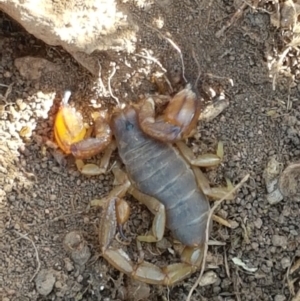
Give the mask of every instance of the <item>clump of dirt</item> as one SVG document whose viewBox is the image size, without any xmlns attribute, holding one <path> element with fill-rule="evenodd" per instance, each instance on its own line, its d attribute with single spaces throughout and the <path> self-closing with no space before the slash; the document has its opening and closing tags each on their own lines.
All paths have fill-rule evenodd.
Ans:
<svg viewBox="0 0 300 301">
<path fill-rule="evenodd" d="M 200 70 L 202 85 L 221 85 L 229 102 L 228 107 L 213 120 L 199 122 L 196 134 L 187 142 L 195 154 L 214 152 L 219 141 L 223 141 L 225 153 L 224 162 L 218 168 L 206 170 L 212 185 L 224 185 L 226 176 L 236 185 L 248 172 L 251 178 L 239 191 L 234 201 L 225 201 L 216 213 L 233 222 L 231 229 L 214 223 L 211 238 L 225 244 L 210 246 L 207 271 L 213 270 L 218 277 L 211 285 L 197 288 L 190 300 L 287 300 L 295 295 L 299 288 L 299 270 L 292 262 L 299 257 L 299 205 L 297 199 L 285 198 L 272 206 L 268 201 L 263 173 L 271 157 L 275 155 L 284 167 L 299 159 L 299 74 L 298 44 L 289 44 L 296 36 L 292 28 L 274 27 L 274 15 L 286 4 L 275 1 L 252 1 L 251 6 L 242 1 L 128 1 L 121 5 L 128 5 L 140 27 L 136 53 L 131 54 L 108 52 L 98 53 L 101 66 L 101 75 L 95 78 L 80 66 L 63 49 L 47 46 L 25 32 L 4 14 L 0 15 L 0 154 L 0 276 L 2 300 L 77 300 L 185 300 L 198 275 L 194 274 L 175 287 L 140 286 L 120 273 L 101 258 L 98 236 L 98 228 L 101 209 L 90 207 L 90 201 L 107 195 L 113 186 L 113 173 L 87 178 L 78 172 L 73 158 L 67 158 L 66 165 L 57 163 L 52 149 L 47 147 L 47 139 L 53 139 L 53 122 L 65 89 L 72 89 L 71 103 L 89 120 L 91 111 L 114 106 L 116 102 L 109 92 L 108 81 L 114 66 L 117 72 L 111 79 L 112 93 L 123 103 L 134 102 L 158 90 L 152 81 L 154 73 L 162 73 L 162 68 L 150 56 L 155 57 L 170 74 L 178 74 L 181 64 L 179 54 L 162 35 L 170 37 L 179 47 L 183 55 L 186 77 L 194 84 Z M 139 260 L 140 254 L 135 245 L 135 235 L 145 233 L 151 226 L 152 216 L 145 208 L 127 196 L 133 214 L 124 228 L 125 235 L 132 240 L 132 244 L 122 246 L 133 260 Z M 15 60 L 26 56 L 45 59 L 59 68 L 59 72 L 45 70 L 36 78 L 29 80 L 20 74 Z M 144 259 L 163 264 L 177 260 L 167 231 L 165 245 L 142 244 Z M 65 236 L 78 230 L 91 256 L 84 264 L 75 263 L 63 245 Z M 100 162 L 101 154 L 89 160 L 95 163 Z M 42 272 L 44 276 L 37 287 L 37 275 Z M 111 163 L 119 159 L 115 152 Z M 48 280 L 45 288 L 43 279 Z"/>
</svg>

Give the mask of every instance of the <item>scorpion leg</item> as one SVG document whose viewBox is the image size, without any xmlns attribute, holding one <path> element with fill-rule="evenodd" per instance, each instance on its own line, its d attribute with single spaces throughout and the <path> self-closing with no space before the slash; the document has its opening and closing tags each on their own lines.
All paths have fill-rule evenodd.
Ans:
<svg viewBox="0 0 300 301">
<path fill-rule="evenodd" d="M 101 247 L 102 252 L 104 252 L 113 238 L 116 231 L 116 226 L 122 227 L 123 224 L 128 220 L 130 212 L 130 208 L 126 201 L 122 199 L 125 195 L 128 189 L 131 185 L 126 174 L 118 167 L 114 167 L 113 172 L 115 176 L 115 186 L 113 190 L 109 194 L 109 195 L 102 199 L 96 199 L 91 201 L 91 206 L 98 206 L 103 208 L 104 213 L 100 221 L 99 231 L 99 235 Z"/>
<path fill-rule="evenodd" d="M 158 285 L 173 285 L 181 281 L 197 270 L 200 266 L 203 254 L 202 254 L 201 249 L 191 248 L 185 248 L 181 256 L 181 257 L 184 262 L 172 264 L 161 268 L 147 261 L 137 262 L 132 261 L 127 254 L 127 253 L 120 248 L 117 248 L 111 245 L 113 239 L 117 228 L 117 224 L 115 200 L 113 198 L 106 206 L 103 217 L 100 222 L 99 234 L 101 249 L 103 258 L 109 262 L 113 267 L 132 278 L 146 283 Z"/>
<path fill-rule="evenodd" d="M 151 213 L 153 213 L 155 217 L 154 218 L 150 234 L 136 237 L 139 241 L 150 242 L 156 242 L 162 239 L 165 229 L 166 219 L 165 206 L 158 201 L 154 198 L 142 193 L 138 190 L 131 186 L 130 182 L 126 174 L 116 165 L 112 170 L 115 176 L 115 186 L 108 196 L 101 200 L 94 200 L 92 204 L 96 205 L 108 200 L 114 199 L 115 197 L 120 198 L 124 197 L 127 191 L 139 201 L 147 207 Z"/>
<path fill-rule="evenodd" d="M 138 116 L 140 125 L 143 131 L 150 136 L 158 140 L 165 142 L 172 142 L 184 139 L 190 136 L 194 128 L 196 128 L 197 123 L 201 110 L 201 105 L 195 92 L 191 90 L 191 85 L 189 84 L 182 90 L 173 97 L 170 101 L 162 116 L 155 118 L 155 105 L 154 100 L 150 97 L 145 99 L 139 110 Z"/>
<path fill-rule="evenodd" d="M 185 144 L 181 142 L 177 142 L 176 144 L 179 149 L 187 161 L 192 165 L 192 169 L 194 173 L 199 187 L 205 194 L 213 199 L 218 200 L 224 197 L 229 191 L 233 189 L 233 186 L 229 179 L 226 178 L 227 187 L 210 187 L 208 180 L 203 173 L 197 166 L 202 167 L 208 167 L 216 165 L 220 162 L 223 157 L 223 147 L 222 143 L 218 143 L 217 155 L 213 154 L 209 154 L 195 158 L 191 150 Z M 231 227 L 230 222 L 216 215 L 213 215 L 213 219 L 219 223 L 227 227 Z M 233 200 L 235 196 L 233 194 L 226 199 Z"/>
<path fill-rule="evenodd" d="M 123 198 L 127 192 L 131 184 L 126 174 L 120 169 L 118 165 L 117 165 L 112 168 L 112 172 L 114 173 L 115 179 L 114 186 L 115 186 L 109 194 L 105 197 L 101 199 L 96 199 L 92 201 L 91 200 L 91 205 L 94 206 L 102 206 L 110 201 L 116 198 Z"/>
<path fill-rule="evenodd" d="M 142 193 L 133 187 L 131 186 L 129 190 L 129 193 L 134 196 L 137 200 L 146 206 L 149 210 L 155 216 L 152 224 L 152 228 L 150 234 L 136 237 L 139 241 L 150 242 L 156 242 L 162 239 L 164 234 L 166 221 L 166 217 L 165 206 L 159 202 L 159 201 L 154 198 Z"/>
<path fill-rule="evenodd" d="M 184 142 L 180 141 L 176 142 L 176 145 L 184 157 L 192 166 L 207 167 L 212 167 L 216 166 L 221 163 L 221 162 L 223 158 L 223 143 L 221 142 L 218 143 L 218 146 L 216 154 L 205 154 L 201 155 L 196 158 L 191 150 Z"/>
<path fill-rule="evenodd" d="M 189 147 L 185 143 L 178 141 L 176 145 L 184 157 L 191 165 L 199 186 L 204 193 L 210 197 L 214 199 L 220 199 L 226 195 L 233 187 L 233 186 L 229 179 L 226 179 L 227 187 L 210 187 L 209 183 L 207 179 L 202 172 L 198 167 L 212 167 L 218 165 L 222 161 L 223 157 L 223 145 L 220 141 L 218 144 L 217 153 L 215 154 L 208 154 L 202 155 L 196 158 L 195 158 L 193 153 Z M 235 195 L 231 195 L 228 199 L 230 200 L 234 199 Z"/>
<path fill-rule="evenodd" d="M 82 174 L 90 176 L 98 175 L 106 173 L 110 160 L 111 156 L 113 152 L 116 148 L 117 147 L 115 142 L 113 140 L 107 147 L 104 151 L 101 161 L 99 166 L 95 164 L 85 164 L 82 159 L 76 159 L 76 164 L 77 168 Z"/>
</svg>

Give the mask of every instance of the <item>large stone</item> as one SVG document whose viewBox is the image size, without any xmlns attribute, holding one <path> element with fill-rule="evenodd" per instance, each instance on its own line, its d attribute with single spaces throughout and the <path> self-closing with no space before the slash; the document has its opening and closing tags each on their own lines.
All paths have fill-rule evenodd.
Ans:
<svg viewBox="0 0 300 301">
<path fill-rule="evenodd" d="M 21 25 L 31 34 L 37 38 L 52 46 L 61 46 L 73 56 L 76 60 L 93 74 L 97 75 L 99 70 L 97 59 L 93 54 L 97 51 L 108 50 L 132 52 L 135 50 L 135 45 L 136 39 L 135 35 L 138 28 L 132 21 L 128 13 L 123 6 L 119 7 L 115 0 L 31 0 L 27 1 L 21 0 L 0 0 L 0 9 L 17 21 Z"/>
</svg>

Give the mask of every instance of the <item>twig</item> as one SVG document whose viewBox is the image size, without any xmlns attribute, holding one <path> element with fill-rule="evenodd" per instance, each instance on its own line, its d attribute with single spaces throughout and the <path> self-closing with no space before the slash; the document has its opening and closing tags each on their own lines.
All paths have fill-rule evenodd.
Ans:
<svg viewBox="0 0 300 301">
<path fill-rule="evenodd" d="M 182 53 L 180 49 L 170 38 L 166 37 L 164 37 L 178 52 L 179 53 L 182 65 L 182 75 L 186 83 L 188 82 L 185 76 L 185 69 L 184 64 L 183 57 Z"/>
<path fill-rule="evenodd" d="M 163 72 L 167 72 L 167 71 L 159 61 L 149 53 L 149 51 L 145 49 L 142 50 L 147 54 L 147 56 L 139 54 L 135 54 L 135 56 L 144 58 L 148 60 L 150 60 L 157 64 L 163 71 Z"/>
<path fill-rule="evenodd" d="M 192 55 L 194 59 L 194 60 L 196 63 L 198 70 L 198 75 L 194 85 L 195 89 L 198 84 L 201 74 L 201 69 L 200 64 L 195 54 L 195 52 L 193 48 L 192 50 Z"/>
<path fill-rule="evenodd" d="M 225 251 L 224 249 L 224 261 L 225 269 L 227 276 L 230 280 L 231 276 L 230 278 L 230 272 L 228 264 L 227 255 L 226 249 Z"/>
<path fill-rule="evenodd" d="M 182 74 L 183 78 L 187 84 L 187 82 L 188 82 L 185 76 L 185 69 L 184 64 L 183 57 L 182 53 L 180 49 L 171 39 L 167 37 L 158 30 L 155 28 L 151 26 L 146 23 L 144 23 L 145 26 L 157 32 L 160 37 L 168 41 L 178 52 L 179 53 L 182 65 Z"/>
<path fill-rule="evenodd" d="M 112 63 L 113 68 L 112 72 L 109 77 L 108 80 L 108 86 L 111 97 L 114 98 L 117 103 L 118 106 L 120 106 L 120 104 L 119 99 L 115 96 L 113 95 L 111 87 L 111 80 L 114 75 L 116 72 L 116 64 L 114 63 Z"/>
<path fill-rule="evenodd" d="M 30 281 L 31 283 L 36 276 L 40 269 L 41 265 L 38 252 L 37 248 L 34 242 L 29 238 L 25 235 L 16 231 L 15 229 L 14 232 L 22 238 L 27 240 L 31 242 L 34 248 L 37 262 L 37 267 L 35 272 L 31 278 Z"/>
<path fill-rule="evenodd" d="M 208 5 L 208 10 L 209 8 L 208 12 L 208 16 L 206 25 L 206 29 L 207 29 L 210 22 L 211 15 L 212 5 L 213 0 L 210 0 L 209 4 Z"/>
<path fill-rule="evenodd" d="M 147 56 L 139 54 L 135 54 L 135 56 L 147 59 L 148 60 L 150 60 L 157 64 L 162 70 L 165 73 L 167 72 L 167 70 L 157 59 L 150 54 L 148 50 L 144 49 L 143 50 L 147 55 Z M 164 78 L 168 85 L 171 91 L 173 92 L 173 88 L 169 80 L 165 74 L 164 74 L 163 73 Z"/>
<path fill-rule="evenodd" d="M 226 227 L 231 228 L 232 228 L 231 224 L 226 220 L 220 217 L 221 216 L 213 215 L 212 218 L 213 220 Z"/>
<path fill-rule="evenodd" d="M 167 301 L 171 300 L 170 299 L 170 290 L 168 286 L 167 288 Z"/>
<path fill-rule="evenodd" d="M 238 288 L 239 282 L 240 284 L 240 279 L 237 269 L 235 271 L 236 276 L 233 283 L 234 283 L 234 290 L 237 301 L 241 301 L 240 294 Z"/>
<path fill-rule="evenodd" d="M 9 105 L 13 105 L 15 103 L 9 102 L 7 102 L 7 99 L 10 94 L 11 94 L 13 85 L 15 84 L 13 83 L 11 83 L 8 87 L 7 85 L 7 89 L 4 96 L 0 94 L 0 100 L 4 101 L 5 103 L 4 108 Z M 1 86 L 5 86 L 3 85 L 1 84 Z"/>
<path fill-rule="evenodd" d="M 287 283 L 289 291 L 292 296 L 295 296 L 295 290 L 293 281 L 290 280 L 289 275 L 291 274 L 290 271 L 292 267 L 292 265 L 294 261 L 296 256 L 294 256 L 287 270 L 286 275 Z"/>
<path fill-rule="evenodd" d="M 11 83 L 8 87 L 4 96 L 5 101 L 7 101 L 8 96 L 11 94 L 13 85 L 15 84 L 13 83 Z"/>
<path fill-rule="evenodd" d="M 209 212 L 208 217 L 206 229 L 206 237 L 205 241 L 203 259 L 200 274 L 197 280 L 190 290 L 187 298 L 186 301 L 190 301 L 192 294 L 199 284 L 203 275 L 205 267 L 207 254 L 208 249 L 209 231 L 210 227 L 209 226 L 213 213 L 220 204 L 234 193 L 247 181 L 251 174 L 247 174 L 240 182 L 239 184 L 238 184 L 221 199 L 218 201 L 216 201 L 214 205 Z"/>
<path fill-rule="evenodd" d="M 294 262 L 291 262 L 291 264 L 293 266 L 291 266 L 289 274 L 293 274 L 294 272 L 300 268 L 300 259 L 297 259 L 293 265 L 292 264 Z"/>
<path fill-rule="evenodd" d="M 100 61 L 98 60 L 99 71 L 98 76 L 98 80 L 100 88 L 103 92 L 103 93 L 106 97 L 107 94 L 107 91 L 104 85 L 101 76 L 102 78 L 102 67 Z"/>
</svg>

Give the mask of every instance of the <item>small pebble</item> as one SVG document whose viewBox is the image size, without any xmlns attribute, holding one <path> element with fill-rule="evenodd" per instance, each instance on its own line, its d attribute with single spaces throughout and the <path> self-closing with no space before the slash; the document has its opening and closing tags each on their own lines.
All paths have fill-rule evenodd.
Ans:
<svg viewBox="0 0 300 301">
<path fill-rule="evenodd" d="M 262 264 L 261 269 L 264 273 L 269 274 L 271 272 L 271 268 L 266 266 L 267 265 L 263 265 Z"/>
<path fill-rule="evenodd" d="M 216 294 L 220 294 L 221 291 L 221 287 L 217 286 L 213 286 L 213 293 Z"/>
<path fill-rule="evenodd" d="M 76 231 L 72 231 L 67 234 L 66 235 L 63 242 L 64 249 L 69 253 L 73 261 L 80 266 L 82 266 L 88 261 L 91 256 L 91 253 L 86 241 L 80 233 L 80 232 Z"/>
<path fill-rule="evenodd" d="M 276 295 L 274 299 L 274 301 L 285 301 L 286 299 L 287 298 L 283 295 Z"/>
<path fill-rule="evenodd" d="M 161 240 L 156 243 L 156 247 L 162 250 L 165 250 L 172 247 L 172 245 L 164 236 Z"/>
<path fill-rule="evenodd" d="M 255 227 L 258 229 L 260 229 L 261 228 L 263 223 L 261 218 L 257 218 L 254 222 Z"/>
<path fill-rule="evenodd" d="M 17 198 L 13 195 L 10 195 L 8 198 L 10 202 L 14 202 L 16 199 Z"/>
<path fill-rule="evenodd" d="M 69 272 L 72 272 L 70 271 L 74 270 L 74 266 L 70 259 L 69 258 L 65 258 L 64 261 L 66 270 Z"/>
<path fill-rule="evenodd" d="M 225 219 L 227 219 L 228 215 L 228 212 L 223 209 L 221 209 L 218 211 L 218 215 Z"/>
<path fill-rule="evenodd" d="M 59 289 L 62 288 L 63 285 L 62 284 L 60 281 L 56 281 L 55 286 L 55 287 Z"/>
<path fill-rule="evenodd" d="M 50 201 L 55 201 L 57 199 L 56 195 L 51 194 L 49 198 L 50 198 Z"/>
<path fill-rule="evenodd" d="M 214 284 L 218 279 L 218 278 L 217 274 L 213 271 L 209 271 L 205 273 L 204 273 L 199 284 L 201 286 L 205 286 Z"/>
<path fill-rule="evenodd" d="M 230 220 L 229 222 L 231 226 L 232 229 L 235 229 L 239 227 L 239 223 L 238 222 L 234 220 Z"/>
<path fill-rule="evenodd" d="M 293 229 L 294 230 L 290 230 L 290 234 L 294 236 L 298 236 L 298 232 L 297 231 Z"/>
<path fill-rule="evenodd" d="M 17 99 L 16 102 L 17 105 L 21 111 L 25 110 L 26 106 L 27 106 L 26 103 L 24 103 L 22 99 Z"/>
<path fill-rule="evenodd" d="M 6 186 L 5 184 L 3 188 L 6 193 L 12 192 L 12 185 L 10 184 L 6 184 Z"/>
<path fill-rule="evenodd" d="M 270 260 L 266 260 L 266 265 L 269 267 L 273 267 L 273 262 Z"/>
<path fill-rule="evenodd" d="M 288 268 L 291 264 L 290 258 L 286 257 L 283 257 L 281 260 L 281 265 L 283 269 L 284 269 Z"/>
<path fill-rule="evenodd" d="M 42 269 L 38 274 L 35 280 L 36 288 L 39 294 L 46 296 L 51 292 L 54 286 L 56 280 L 54 275 L 53 271 L 45 269 Z"/>
<path fill-rule="evenodd" d="M 277 235 L 273 235 L 272 238 L 272 242 L 273 246 L 279 247 L 286 248 L 287 244 L 287 238 L 284 236 Z"/>
<path fill-rule="evenodd" d="M 8 71 L 5 71 L 3 75 L 4 75 L 5 78 L 10 78 L 12 75 L 12 73 Z"/>
</svg>

